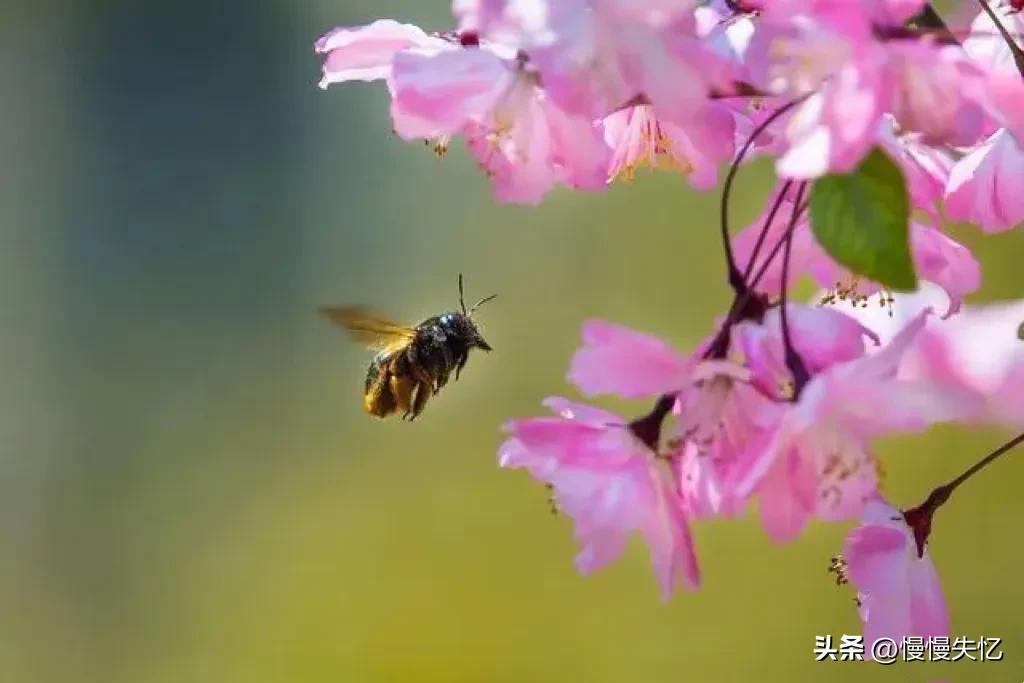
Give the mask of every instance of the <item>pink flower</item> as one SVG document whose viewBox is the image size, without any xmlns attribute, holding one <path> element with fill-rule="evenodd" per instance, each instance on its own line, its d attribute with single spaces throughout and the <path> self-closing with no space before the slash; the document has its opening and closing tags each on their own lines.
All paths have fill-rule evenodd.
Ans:
<svg viewBox="0 0 1024 683">
<path fill-rule="evenodd" d="M 1024 83 L 1019 74 L 1013 54 L 987 12 L 981 11 L 970 25 L 970 34 L 963 44 L 964 50 L 988 73 L 982 87 L 973 90 L 970 96 L 979 102 L 999 125 L 1006 127 L 1020 140 L 1024 138 L 1024 118 L 1019 114 L 1024 108 Z M 1007 4 L 992 3 L 991 8 L 998 17 L 1001 25 L 1020 46 L 1024 40 L 1024 17 Z"/>
<path fill-rule="evenodd" d="M 778 420 L 780 407 L 751 384 L 750 371 L 735 362 L 728 360 L 702 359 L 712 339 L 704 341 L 689 358 L 684 358 L 663 341 L 655 337 L 601 321 L 587 321 L 583 331 L 583 345 L 573 356 L 568 377 L 586 395 L 611 394 L 626 398 L 673 396 L 675 419 L 668 428 L 664 459 L 670 462 L 678 484 L 678 492 L 691 515 L 703 517 L 741 512 L 746 499 L 735 492 L 737 474 L 746 468 L 742 460 L 750 443 Z"/>
<path fill-rule="evenodd" d="M 395 133 L 408 140 L 435 141 L 442 152 L 452 135 L 465 134 L 472 153 L 493 182 L 499 200 L 535 204 L 555 183 L 581 189 L 604 189 L 610 151 L 604 141 L 601 127 L 590 120 L 568 114 L 555 106 L 538 84 L 537 73 L 516 50 L 496 43 L 483 42 L 473 33 L 431 37 L 416 27 L 381 20 L 361 28 L 338 28 L 317 41 L 317 50 L 327 54 L 322 85 L 348 80 L 386 79 L 392 95 L 392 117 Z"/>
<path fill-rule="evenodd" d="M 661 118 L 680 123 L 704 105 L 711 86 L 729 82 L 729 65 L 701 42 L 697 32 L 692 2 L 685 0 L 512 0 L 496 1 L 478 0 L 460 12 L 464 22 L 479 27 L 485 37 L 502 40 L 523 48 L 538 69 L 547 92 L 567 112 L 598 120 L 641 98 L 655 106 Z"/>
<path fill-rule="evenodd" d="M 913 320 L 880 351 L 831 366 L 813 375 L 791 408 L 786 411 L 738 486 L 741 493 L 756 493 L 760 501 L 761 516 L 768 534 L 778 541 L 796 537 L 809 519 L 840 520 L 858 516 L 877 488 L 876 464 L 868 446 L 870 439 L 887 433 L 920 431 L 934 422 L 955 419 L 976 410 L 975 394 L 966 392 L 936 393 L 931 383 L 898 378 L 899 366 L 912 341 L 922 329 L 929 311 L 925 311 Z M 774 376 L 771 365 L 752 365 L 755 374 L 770 378 Z M 805 333 L 824 338 L 821 327 L 807 327 Z"/>
<path fill-rule="evenodd" d="M 887 104 L 887 109 L 904 129 L 916 132 L 924 142 L 934 144 L 964 145 L 973 143 L 983 131 L 986 119 L 982 107 L 966 95 L 974 89 L 980 88 L 985 81 L 985 71 L 970 60 L 959 46 L 938 46 L 927 40 L 887 42 L 886 80 L 892 91 Z"/>
<path fill-rule="evenodd" d="M 1020 389 L 1024 384 L 1024 342 L 1021 338 L 1021 326 L 1024 321 L 1024 301 L 1004 301 L 975 306 L 966 306 L 956 315 L 948 319 L 931 318 L 905 354 L 898 371 L 899 378 L 931 384 L 933 393 L 941 395 L 973 395 L 973 410 L 965 410 L 956 419 L 970 423 L 993 423 L 1015 428 L 1024 425 L 1024 393 Z M 845 312 L 873 330 L 886 342 L 906 322 L 928 307 L 944 305 L 947 297 L 938 287 L 925 285 L 918 292 L 898 296 L 891 317 L 876 307 L 862 308 L 843 305 Z"/>
<path fill-rule="evenodd" d="M 573 356 L 568 377 L 585 395 L 613 394 L 626 398 L 642 398 L 674 393 L 687 384 L 696 362 L 680 355 L 668 344 L 657 337 L 600 320 L 590 320 L 583 325 L 583 345 Z"/>
<path fill-rule="evenodd" d="M 922 211 L 935 221 L 939 220 L 938 202 L 944 197 L 954 160 L 945 149 L 924 144 L 918 134 L 895 134 L 894 123 L 890 116 L 884 117 L 879 130 L 879 142 L 883 148 L 900 167 L 906 181 L 913 208 Z"/>
<path fill-rule="evenodd" d="M 780 125 L 787 145 L 776 165 L 780 176 L 809 180 L 830 171 L 850 171 L 876 141 L 879 119 L 889 110 L 904 128 L 918 132 L 928 141 L 968 143 L 979 133 L 984 119 L 982 106 L 967 96 L 984 82 L 984 72 L 975 66 L 958 47 L 938 45 L 931 40 L 886 40 L 885 30 L 901 31 L 907 9 L 915 3 L 802 0 L 782 0 L 768 5 L 746 55 L 755 83 L 775 94 L 805 98 Z"/>
<path fill-rule="evenodd" d="M 457 47 L 442 51 L 409 51 L 396 55 L 394 66 L 394 100 L 392 110 L 396 132 L 404 138 L 433 138 L 465 131 L 474 155 L 492 179 L 499 199 L 535 204 L 556 181 L 575 188 L 598 189 L 605 187 L 608 152 L 600 128 L 589 120 L 567 114 L 552 103 L 544 90 L 539 89 L 535 72 L 515 55 L 504 55 L 499 48 L 483 45 L 469 48 Z"/>
<path fill-rule="evenodd" d="M 605 140 L 612 150 L 609 178 L 621 177 L 628 180 L 633 178 L 637 169 L 644 166 L 674 170 L 688 176 L 692 185 L 700 189 L 711 189 L 717 182 L 719 165 L 733 155 L 734 125 L 733 115 L 725 108 L 711 103 L 694 113 L 685 126 L 659 119 L 654 108 L 649 105 L 636 105 L 622 109 L 606 117 L 603 122 Z"/>
<path fill-rule="evenodd" d="M 1007 129 L 999 129 L 981 145 L 962 158 L 953 166 L 949 179 L 946 197 L 946 213 L 953 219 L 971 221 L 978 224 L 985 232 L 997 232 L 1007 230 L 1024 221 L 1024 194 L 1020 190 L 1020 183 L 1024 175 L 1024 147 Z"/>
<path fill-rule="evenodd" d="M 353 80 L 371 81 L 390 78 L 392 61 L 396 52 L 413 47 L 436 47 L 445 43 L 442 39 L 428 35 L 418 27 L 389 20 L 379 20 L 368 25 L 357 27 L 336 27 L 315 42 L 315 52 L 325 55 L 322 78 L 319 85 L 324 88 L 331 84 Z"/>
<path fill-rule="evenodd" d="M 979 410 L 963 417 L 968 421 L 994 423 L 1017 428 L 1024 424 L 1024 343 L 1019 335 L 1024 321 L 1024 301 L 1010 301 L 967 308 L 951 320 L 933 322 L 921 333 L 901 371 L 902 375 L 932 382 L 938 391 L 975 392 L 979 398 Z"/>
<path fill-rule="evenodd" d="M 743 513 L 749 494 L 737 490 L 740 477 L 750 467 L 749 460 L 755 457 L 763 436 L 775 427 L 785 407 L 769 398 L 752 383 L 750 370 L 730 361 L 708 359 L 696 367 L 691 384 L 679 394 L 675 420 L 669 433 L 669 452 L 681 495 L 694 517 L 733 516 Z"/>
<path fill-rule="evenodd" d="M 866 651 L 870 652 L 871 645 L 880 638 L 890 638 L 899 644 L 905 636 L 949 636 L 949 618 L 946 603 L 936 571 L 927 551 L 919 556 L 913 533 L 902 514 L 880 498 L 873 498 L 865 507 L 861 525 L 852 530 L 845 541 L 843 555 L 849 580 L 857 588 L 860 605 L 859 611 L 863 623 Z"/>
<path fill-rule="evenodd" d="M 872 341 L 876 346 L 880 343 L 877 335 L 854 318 L 836 309 L 790 303 L 787 307 L 787 317 L 794 347 L 801 357 L 807 369 L 812 375 L 825 370 L 836 364 L 854 360 L 864 355 L 866 350 L 865 339 Z M 753 380 L 767 396 L 779 396 L 779 385 L 789 381 L 789 371 L 784 362 L 784 348 L 781 331 L 781 310 L 777 307 L 769 310 L 760 324 L 745 322 L 738 326 L 735 337 L 749 365 L 757 370 Z"/>
<path fill-rule="evenodd" d="M 499 460 L 502 467 L 525 467 L 533 477 L 553 487 L 557 507 L 574 519 L 575 536 L 582 546 L 575 563 L 578 570 L 586 574 L 607 565 L 620 555 L 630 534 L 636 530 L 646 539 L 664 600 L 670 598 L 680 584 L 692 590 L 700 584 L 699 570 L 685 510 L 666 463 L 633 434 L 628 424 L 616 415 L 596 408 L 575 404 L 561 398 L 550 398 L 545 402 L 558 416 L 510 421 L 504 428 L 510 437 L 500 448 Z"/>
<path fill-rule="evenodd" d="M 950 295 L 950 306 L 943 316 L 948 317 L 958 310 L 963 296 L 977 290 L 980 285 L 980 266 L 970 251 L 935 227 L 912 220 L 910 227 L 910 247 L 916 271 L 920 279 L 938 284 Z M 844 267 L 834 262 L 818 244 L 811 231 L 808 220 L 805 213 L 794 228 L 790 268 L 790 285 L 806 272 L 819 286 L 831 289 L 829 299 L 850 298 L 866 303 L 867 298 L 880 290 L 877 285 L 853 275 Z M 787 197 L 773 220 L 753 272 L 757 273 L 771 248 L 786 234 L 793 206 Z M 742 269 L 749 260 L 768 213 L 767 207 L 765 214 L 734 238 L 734 252 Z M 781 294 L 782 257 L 776 257 L 755 289 L 770 296 Z"/>
</svg>

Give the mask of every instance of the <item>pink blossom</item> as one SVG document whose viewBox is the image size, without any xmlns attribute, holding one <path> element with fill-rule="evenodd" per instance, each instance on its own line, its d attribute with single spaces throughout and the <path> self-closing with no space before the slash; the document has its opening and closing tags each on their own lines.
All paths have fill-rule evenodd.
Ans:
<svg viewBox="0 0 1024 683">
<path fill-rule="evenodd" d="M 883 148 L 900 167 L 905 178 L 913 209 L 921 210 L 936 222 L 940 217 L 938 203 L 945 195 L 946 187 L 954 161 L 951 155 L 944 148 L 926 145 L 917 134 L 897 134 L 894 129 L 894 121 L 887 115 L 883 120 L 879 130 L 879 142 Z"/>
<path fill-rule="evenodd" d="M 974 392 L 979 397 L 980 405 L 978 411 L 962 416 L 965 421 L 995 423 L 1017 428 L 1024 424 L 1024 344 L 1020 336 L 1024 321 L 1024 301 L 1008 301 L 967 307 L 958 315 L 948 320 L 931 322 L 916 341 L 901 369 L 901 375 L 932 382 L 938 391 Z M 925 300 L 916 299 L 905 302 L 908 307 L 918 306 L 935 295 L 930 295 Z"/>
<path fill-rule="evenodd" d="M 867 652 L 878 638 L 890 638 L 899 643 L 907 636 L 949 636 L 948 611 L 936 570 L 926 550 L 919 557 L 913 533 L 902 514 L 880 498 L 873 498 L 865 507 L 861 525 L 851 531 L 844 544 L 843 556 L 847 564 L 847 575 L 858 592 Z"/>
<path fill-rule="evenodd" d="M 787 318 L 795 350 L 799 353 L 808 371 L 813 374 L 823 371 L 835 364 L 854 360 L 864 355 L 866 350 L 865 340 L 869 340 L 876 346 L 880 343 L 877 335 L 854 318 L 836 309 L 790 302 L 787 307 Z M 784 348 L 781 331 L 781 310 L 777 307 L 769 310 L 761 323 L 745 322 L 737 327 L 735 337 L 749 365 L 757 369 L 754 380 L 767 396 L 778 396 L 780 384 L 788 381 L 790 373 L 784 362 Z"/>
<path fill-rule="evenodd" d="M 809 519 L 840 520 L 858 516 L 877 488 L 876 464 L 868 446 L 870 439 L 887 433 L 920 431 L 936 421 L 955 419 L 976 410 L 974 393 L 958 392 L 937 395 L 931 383 L 898 378 L 898 369 L 905 353 L 926 322 L 927 310 L 913 320 L 880 351 L 829 367 L 811 377 L 791 409 L 787 410 L 739 485 L 740 492 L 756 493 L 760 501 L 761 516 L 768 534 L 778 541 L 797 536 Z M 751 365 L 756 374 L 773 377 L 772 366 Z M 806 332 L 821 336 L 821 330 L 811 327 Z"/>
<path fill-rule="evenodd" d="M 373 81 L 390 78 L 391 64 L 395 54 L 402 50 L 413 47 L 438 47 L 444 42 L 439 38 L 428 35 L 418 27 L 389 20 L 379 20 L 368 25 L 356 27 L 336 27 L 315 42 L 315 51 L 324 55 L 323 76 L 319 85 L 324 88 L 331 84 L 353 80 Z"/>
<path fill-rule="evenodd" d="M 641 98 L 655 106 L 660 118 L 680 123 L 703 106 L 710 88 L 730 81 L 728 64 L 698 39 L 692 1 L 682 0 L 510 0 L 496 2 L 474 2 L 461 16 L 472 25 L 481 26 L 485 36 L 508 41 L 527 52 L 552 99 L 568 112 L 597 120 Z"/>
<path fill-rule="evenodd" d="M 622 109 L 606 117 L 603 122 L 605 139 L 612 151 L 609 178 L 619 177 L 629 180 L 633 178 L 637 169 L 644 166 L 678 171 L 689 177 L 691 184 L 700 189 L 711 189 L 717 182 L 719 165 L 732 156 L 734 147 L 734 118 L 729 110 L 712 102 L 694 113 L 685 126 L 659 119 L 652 105 L 636 105 Z"/>
<path fill-rule="evenodd" d="M 558 508 L 574 520 L 575 536 L 582 546 L 575 563 L 579 572 L 588 573 L 609 564 L 620 555 L 630 534 L 636 530 L 646 539 L 664 600 L 670 598 L 680 583 L 691 590 L 699 587 L 700 575 L 685 508 L 666 464 L 634 435 L 625 421 L 611 413 L 558 398 L 550 398 L 545 402 L 558 416 L 509 421 L 504 428 L 510 437 L 499 449 L 500 466 L 526 468 L 533 477 L 552 486 Z"/>
<path fill-rule="evenodd" d="M 748 445 L 777 421 L 780 407 L 752 384 L 749 370 L 730 360 L 702 359 L 712 340 L 704 340 L 690 357 L 684 358 L 659 338 L 600 321 L 588 321 L 583 328 L 583 346 L 574 354 L 568 378 L 587 395 L 610 393 L 626 398 L 674 396 L 674 421 L 668 426 L 666 460 L 671 461 L 679 492 L 686 507 L 694 517 L 741 513 L 746 497 L 735 492 L 738 473 L 744 471 Z"/>
<path fill-rule="evenodd" d="M 966 94 L 979 88 L 985 76 L 957 46 L 943 46 L 927 40 L 882 40 L 877 35 L 888 27 L 900 29 L 907 9 L 916 3 L 862 2 L 830 2 L 819 0 L 782 0 L 767 7 L 746 55 L 756 84 L 778 95 L 804 99 L 780 125 L 787 144 L 776 165 L 780 176 L 809 180 L 830 171 L 851 171 L 876 141 L 879 121 L 885 111 L 891 112 L 903 127 L 917 132 L 930 142 L 972 142 L 984 121 L 982 107 Z"/>
<path fill-rule="evenodd" d="M 910 225 L 910 248 L 916 272 L 920 279 L 940 284 L 950 296 L 950 306 L 943 316 L 948 317 L 958 310 L 963 296 L 977 290 L 980 285 L 980 266 L 971 252 L 936 227 L 913 221 Z M 864 301 L 879 290 L 877 285 L 851 274 L 847 269 L 833 261 L 817 242 L 812 233 L 805 213 L 798 221 L 793 233 L 791 258 L 789 271 L 790 285 L 803 274 L 809 274 L 818 285 L 830 289 L 835 298 L 853 298 L 859 301 Z M 757 273 L 770 250 L 786 233 L 793 208 L 792 203 L 787 197 L 773 220 L 761 251 L 758 263 L 753 272 Z M 734 238 L 734 252 L 742 268 L 748 262 L 768 214 L 768 207 L 763 215 Z M 782 259 L 777 257 L 771 264 L 757 285 L 757 290 L 771 296 L 781 294 Z"/>
<path fill-rule="evenodd" d="M 493 182 L 499 200 L 535 204 L 556 183 L 579 189 L 604 189 L 610 151 L 604 141 L 600 125 L 560 110 L 539 86 L 536 73 L 513 48 L 484 41 L 473 35 L 429 36 L 416 27 L 383 20 L 365 27 L 336 29 L 316 42 L 318 51 L 326 54 L 323 85 L 348 80 L 386 79 L 392 94 L 391 111 L 394 131 L 404 139 L 436 141 L 438 149 L 443 151 L 452 135 L 465 134 L 471 151 Z"/>
<path fill-rule="evenodd" d="M 1019 115 L 1024 109 L 1024 86 L 1012 52 L 987 12 L 980 11 L 970 26 L 970 34 L 963 44 L 965 50 L 988 74 L 982 86 L 972 90 L 971 96 L 984 106 L 987 112 L 998 124 L 1007 128 L 1020 140 L 1024 138 L 1024 116 Z M 992 3 L 992 8 L 1002 25 L 1019 46 L 1024 42 L 1024 17 L 1009 5 Z"/>
<path fill-rule="evenodd" d="M 668 344 L 657 337 L 600 320 L 590 320 L 583 325 L 583 345 L 573 356 L 568 377 L 585 395 L 613 394 L 626 398 L 644 398 L 676 392 L 688 383 L 695 363 L 679 354 Z"/>
<path fill-rule="evenodd" d="M 999 129 L 981 145 L 962 158 L 953 166 L 948 183 L 946 199 L 946 208 L 948 216 L 957 220 L 967 220 L 977 223 L 985 232 L 997 232 L 1007 230 L 1024 221 L 1024 194 L 1020 190 L 1021 180 L 1024 176 L 1024 147 L 1007 129 Z"/>
<path fill-rule="evenodd" d="M 973 395 L 973 410 L 965 410 L 956 418 L 963 423 L 993 423 L 1015 428 L 1024 425 L 1024 393 L 1020 389 L 1024 384 L 1024 342 L 1021 338 L 1021 326 L 1024 321 L 1024 301 L 1003 301 L 974 306 L 967 305 L 956 315 L 948 319 L 930 318 L 901 361 L 898 373 L 901 378 L 930 384 L 936 394 Z M 875 307 L 864 308 L 842 305 L 845 312 L 873 330 L 886 342 L 903 324 L 926 308 L 945 305 L 947 297 L 940 288 L 924 284 L 918 292 L 898 295 L 890 315 Z"/>
<path fill-rule="evenodd" d="M 741 514 L 750 495 L 738 490 L 739 478 L 750 466 L 748 461 L 757 454 L 756 445 L 762 441 L 761 437 L 775 427 L 785 407 L 769 398 L 752 383 L 750 371 L 734 362 L 722 360 L 709 360 L 701 363 L 694 371 L 692 384 L 679 394 L 676 409 L 676 421 L 671 425 L 668 440 L 672 462 L 680 493 L 694 517 Z"/>
<path fill-rule="evenodd" d="M 392 110 L 396 133 L 406 138 L 435 138 L 465 131 L 472 151 L 493 181 L 499 200 L 536 203 L 556 181 L 574 188 L 603 189 L 609 151 L 598 126 L 587 120 L 567 114 L 554 105 L 537 83 L 536 76 L 516 55 L 503 54 L 501 50 L 483 45 L 469 48 L 456 47 L 441 51 L 410 50 L 396 55 L 394 62 L 394 98 Z"/>
<path fill-rule="evenodd" d="M 966 95 L 972 90 L 981 87 L 985 80 L 985 71 L 969 59 L 959 46 L 950 45 L 938 46 L 927 40 L 887 42 L 886 79 L 892 90 L 886 107 L 904 129 L 916 132 L 926 143 L 956 145 L 972 144 L 983 132 L 986 119 L 982 107 Z"/>
</svg>

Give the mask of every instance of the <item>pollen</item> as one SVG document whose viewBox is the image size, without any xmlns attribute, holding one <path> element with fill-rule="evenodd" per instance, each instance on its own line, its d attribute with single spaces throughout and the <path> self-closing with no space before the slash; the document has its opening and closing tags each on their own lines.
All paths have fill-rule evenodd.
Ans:
<svg viewBox="0 0 1024 683">
<path fill-rule="evenodd" d="M 553 484 L 545 484 L 548 493 L 547 496 L 547 502 L 550 514 L 553 516 L 559 516 L 560 510 L 555 495 Z"/>
<path fill-rule="evenodd" d="M 837 554 L 832 556 L 828 570 L 829 573 L 835 574 L 835 582 L 838 587 L 849 583 L 848 568 L 848 564 L 841 554 Z"/>
<path fill-rule="evenodd" d="M 635 105 L 628 113 L 628 119 L 617 143 L 617 153 L 610 172 L 611 179 L 629 182 L 634 180 L 638 170 L 646 167 L 654 170 L 675 171 L 687 176 L 696 168 L 680 151 L 649 105 Z"/>
<path fill-rule="evenodd" d="M 785 379 L 778 382 L 778 390 L 782 398 L 787 401 L 794 401 L 796 394 L 796 386 L 792 379 Z"/>
<path fill-rule="evenodd" d="M 855 308 L 868 308 L 873 295 L 861 293 L 862 279 L 855 275 L 846 281 L 837 281 L 834 286 L 828 289 L 818 302 L 822 305 L 834 305 L 840 302 L 847 302 Z M 887 309 L 889 317 L 893 317 L 893 305 L 896 299 L 891 291 L 883 288 L 879 290 L 876 297 L 879 307 Z"/>
<path fill-rule="evenodd" d="M 439 159 L 444 157 L 447 153 L 449 147 L 451 136 L 446 135 L 437 138 L 424 140 L 424 143 Z"/>
<path fill-rule="evenodd" d="M 860 292 L 860 278 L 855 275 L 846 281 L 837 281 L 833 287 L 828 289 L 820 301 L 822 305 L 833 305 L 839 302 L 848 302 L 855 307 L 866 308 L 870 297 Z"/>
</svg>

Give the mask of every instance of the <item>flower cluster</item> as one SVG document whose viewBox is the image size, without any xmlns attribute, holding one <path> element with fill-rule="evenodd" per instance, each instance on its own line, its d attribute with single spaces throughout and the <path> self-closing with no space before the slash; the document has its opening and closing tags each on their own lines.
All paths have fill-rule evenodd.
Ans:
<svg viewBox="0 0 1024 683">
<path fill-rule="evenodd" d="M 544 401 L 552 415 L 509 421 L 499 464 L 524 469 L 551 489 L 555 506 L 574 521 L 579 571 L 590 572 L 616 559 L 633 531 L 646 540 L 663 596 L 701 584 L 699 565 L 690 527 L 701 518 L 740 515 L 755 501 L 766 533 L 777 542 L 793 539 L 812 521 L 860 520 L 833 568 L 856 587 L 867 639 L 948 632 L 947 609 L 926 547 L 933 512 L 968 475 L 936 490 L 923 505 L 901 512 L 883 499 L 873 439 L 891 433 L 919 432 L 943 421 L 1020 426 L 1024 420 L 1024 350 L 1021 306 L 971 308 L 961 302 L 981 285 L 981 268 L 969 249 L 945 233 L 945 219 L 973 222 L 984 232 L 1008 231 L 1024 219 L 1024 17 L 1018 1 L 985 2 L 972 24 L 953 31 L 924 0 L 454 0 L 452 30 L 433 32 L 388 20 L 334 29 L 315 43 L 324 58 L 321 86 L 352 80 L 383 80 L 390 92 L 392 129 L 403 139 L 425 141 L 440 153 L 461 136 L 503 201 L 536 204 L 556 185 L 595 192 L 645 166 L 681 172 L 696 189 L 712 189 L 725 165 L 721 225 L 732 304 L 714 331 L 694 350 L 682 353 L 657 337 L 602 321 L 588 321 L 567 377 L 583 395 L 647 401 L 649 411 L 633 419 L 557 396 Z M 772 158 L 778 181 L 759 220 L 734 236 L 728 226 L 729 193 L 740 165 L 760 155 Z M 824 290 L 812 305 L 789 302 L 787 291 L 806 275 Z"/>
</svg>

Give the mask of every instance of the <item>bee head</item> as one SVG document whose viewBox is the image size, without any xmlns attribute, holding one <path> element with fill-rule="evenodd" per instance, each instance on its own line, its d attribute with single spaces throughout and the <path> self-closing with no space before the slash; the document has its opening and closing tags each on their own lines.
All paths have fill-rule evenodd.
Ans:
<svg viewBox="0 0 1024 683">
<path fill-rule="evenodd" d="M 459 292 L 459 303 L 463 314 L 451 314 L 459 318 L 459 324 L 464 326 L 464 333 L 470 345 L 489 352 L 492 348 L 481 335 L 479 329 L 473 321 L 472 316 L 473 312 L 483 304 L 494 299 L 498 294 L 490 295 L 478 301 L 467 311 L 464 301 L 463 284 L 463 277 L 460 272 L 458 280 Z"/>
<path fill-rule="evenodd" d="M 479 330 L 473 321 L 467 318 L 467 321 L 472 329 L 472 345 L 485 351 L 489 352 L 493 350 L 486 340 L 482 336 Z"/>
<path fill-rule="evenodd" d="M 468 314 L 464 314 L 457 312 L 452 312 L 441 316 L 440 323 L 451 333 L 462 340 L 469 347 L 474 347 L 489 351 L 494 350 L 483 337 L 478 327 Z"/>
</svg>

